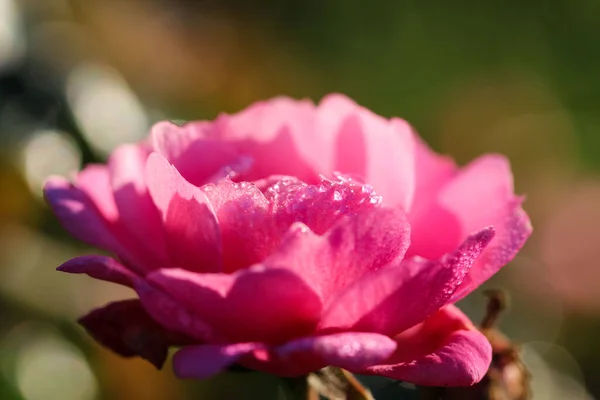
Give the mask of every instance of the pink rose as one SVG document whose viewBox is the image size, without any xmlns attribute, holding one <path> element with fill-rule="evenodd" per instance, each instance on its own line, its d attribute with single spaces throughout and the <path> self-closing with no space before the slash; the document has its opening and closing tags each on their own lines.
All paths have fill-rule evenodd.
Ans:
<svg viewBox="0 0 600 400">
<path fill-rule="evenodd" d="M 332 364 L 356 373 L 382 375 L 422 385 L 470 385 L 480 380 L 490 364 L 491 346 L 454 304 L 494 274 L 514 257 L 532 231 L 529 221 L 514 190 L 508 161 L 499 155 L 485 155 L 460 170 L 451 160 L 433 153 L 402 119 L 383 119 L 341 95 L 329 95 L 317 106 L 310 102 L 279 98 L 256 104 L 237 114 L 219 116 L 214 122 L 193 122 L 180 127 L 167 122 L 155 125 L 147 143 L 117 147 L 106 165 L 89 165 L 71 182 L 53 176 L 45 185 L 45 197 L 65 228 L 83 241 L 112 253 L 117 257 L 81 256 L 58 267 L 61 271 L 84 274 L 135 288 L 140 300 L 113 303 L 82 318 L 81 322 L 98 341 L 125 356 L 139 355 L 161 366 L 171 345 L 185 346 L 174 357 L 175 372 L 183 378 L 205 378 L 235 363 L 282 376 L 298 376 Z"/>
</svg>

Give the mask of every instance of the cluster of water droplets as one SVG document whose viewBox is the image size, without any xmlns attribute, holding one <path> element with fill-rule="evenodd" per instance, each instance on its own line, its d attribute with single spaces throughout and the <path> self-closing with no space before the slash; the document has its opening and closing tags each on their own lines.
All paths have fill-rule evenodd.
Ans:
<svg viewBox="0 0 600 400">
<path fill-rule="evenodd" d="M 381 199 L 370 185 L 366 185 L 346 175 L 334 173 L 331 179 L 321 175 L 319 184 L 311 185 L 291 177 L 284 177 L 268 187 L 263 192 L 270 204 L 271 212 L 281 224 L 289 224 L 296 221 L 306 223 L 315 233 L 323 233 L 338 219 L 342 217 L 352 215 L 362 210 L 377 207 L 381 204 Z"/>
</svg>

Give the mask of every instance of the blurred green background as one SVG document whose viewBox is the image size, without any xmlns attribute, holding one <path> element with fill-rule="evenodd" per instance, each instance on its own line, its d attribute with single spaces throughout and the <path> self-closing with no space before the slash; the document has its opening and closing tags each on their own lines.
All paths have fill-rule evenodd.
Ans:
<svg viewBox="0 0 600 400">
<path fill-rule="evenodd" d="M 523 347 L 525 361 L 532 371 L 535 400 L 600 399 L 600 175 L 600 0 L 519 1 L 515 0 L 449 1 L 256 0 L 0 0 L 0 400 L 120 400 L 221 398 L 226 399 L 274 398 L 279 390 L 273 377 L 251 374 L 233 374 L 205 382 L 181 382 L 174 378 L 169 365 L 160 373 L 141 360 L 122 359 L 96 346 L 73 321 L 95 306 L 133 295 L 124 289 L 84 277 L 60 275 L 53 269 L 68 258 L 93 251 L 72 240 L 59 226 L 41 199 L 40 185 L 48 174 L 68 174 L 87 162 L 102 160 L 119 143 L 139 140 L 157 120 L 213 118 L 218 111 L 236 111 L 254 101 L 280 94 L 318 99 L 330 91 L 344 92 L 380 115 L 405 117 L 438 152 L 451 154 L 462 164 L 485 152 L 502 152 L 510 157 L 515 172 L 517 192 L 527 194 L 526 209 L 532 217 L 535 233 L 520 256 L 485 286 L 509 289 L 513 306 L 502 322 L 502 329 Z M 485 300 L 476 292 L 460 305 L 476 322 L 482 317 Z"/>
</svg>

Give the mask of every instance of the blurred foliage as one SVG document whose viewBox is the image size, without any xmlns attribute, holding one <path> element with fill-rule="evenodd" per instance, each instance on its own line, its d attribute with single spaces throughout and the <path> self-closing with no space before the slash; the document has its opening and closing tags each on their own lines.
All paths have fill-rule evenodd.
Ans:
<svg viewBox="0 0 600 400">
<path fill-rule="evenodd" d="M 600 163 L 600 2 L 594 0 L 453 2 L 441 1 L 264 0 L 251 2 L 240 0 L 0 0 L 0 309 L 0 400 L 275 398 L 280 390 L 274 377 L 252 373 L 230 373 L 205 382 L 180 382 L 168 371 L 157 372 L 140 360 L 122 359 L 99 348 L 73 323 L 78 316 L 111 300 L 131 296 L 130 292 L 81 277 L 62 277 L 53 268 L 72 256 L 91 251 L 68 237 L 42 203 L 39 188 L 43 177 L 53 173 L 66 174 L 78 164 L 103 160 L 114 144 L 141 139 L 151 123 L 160 119 L 209 119 L 221 111 L 233 112 L 258 99 L 284 94 L 316 99 L 331 91 L 342 91 L 379 114 L 406 118 L 436 150 L 451 154 L 462 164 L 487 151 L 507 153 L 514 167 L 518 192 L 528 193 L 526 207 L 537 229 L 522 255 L 485 286 L 505 286 L 512 294 L 514 306 L 503 322 L 506 333 L 523 345 L 525 361 L 532 370 L 534 398 L 543 400 L 600 398 L 600 346 L 596 338 L 600 330 L 599 256 L 600 182 L 597 175 Z M 394 398 L 411 390 L 387 380 L 365 378 L 378 399 Z M 477 292 L 460 304 L 476 321 L 482 316 L 484 300 Z"/>
</svg>

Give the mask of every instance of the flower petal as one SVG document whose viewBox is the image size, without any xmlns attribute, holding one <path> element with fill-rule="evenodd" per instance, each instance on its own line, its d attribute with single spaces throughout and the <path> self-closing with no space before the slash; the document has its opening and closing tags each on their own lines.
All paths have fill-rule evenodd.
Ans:
<svg viewBox="0 0 600 400">
<path fill-rule="evenodd" d="M 212 328 L 193 312 L 185 307 L 168 295 L 156 289 L 143 280 L 139 279 L 135 283 L 135 289 L 145 310 L 151 317 L 166 329 L 184 334 L 201 342 L 208 341 L 214 336 Z"/>
<path fill-rule="evenodd" d="M 163 156 L 158 153 L 153 153 L 149 155 L 146 165 L 145 173 L 148 189 L 154 203 L 161 212 L 164 220 L 166 216 L 170 203 L 175 194 L 178 194 L 184 198 L 188 199 L 193 197 L 202 198 L 204 197 L 201 190 L 184 179 L 175 167 L 170 164 Z"/>
<path fill-rule="evenodd" d="M 498 270 L 512 261 L 522 247 L 532 232 L 532 227 L 528 216 L 520 205 L 521 201 L 518 198 L 512 205 L 508 205 L 504 219 L 496 222 L 495 226 L 498 230 L 495 240 L 491 243 L 489 247 L 475 263 L 472 269 L 463 282 L 454 294 L 451 300 L 453 303 L 459 301 L 495 274 Z"/>
<path fill-rule="evenodd" d="M 80 319 L 79 322 L 95 340 L 122 356 L 127 357 L 139 356 L 147 360 L 160 369 L 166 360 L 169 347 L 173 345 L 182 345 L 190 343 L 190 339 L 166 330 L 152 319 L 144 310 L 138 300 L 127 300 L 108 304 L 102 308 L 96 309 Z"/>
<path fill-rule="evenodd" d="M 149 156 L 146 168 L 146 172 L 150 193 L 156 204 L 163 215 L 164 226 L 170 259 L 170 265 L 191 270 L 207 272 L 221 271 L 221 240 L 219 228 L 213 209 L 202 190 L 186 181 L 179 173 L 164 157 L 157 153 L 153 153 Z"/>
<path fill-rule="evenodd" d="M 336 132 L 335 145 L 335 163 L 334 170 L 342 173 L 358 175 L 375 188 L 378 194 L 382 196 L 385 204 L 391 206 L 399 206 L 407 213 L 410 209 L 415 188 L 415 144 L 411 127 L 404 121 L 396 118 L 388 120 L 359 105 L 344 95 L 334 94 L 326 97 L 321 101 L 318 110 L 322 123 L 321 131 L 329 131 L 322 133 Z"/>
<path fill-rule="evenodd" d="M 224 272 L 233 272 L 259 262 L 270 253 L 274 246 L 278 245 L 280 237 L 274 236 L 271 229 L 272 221 L 269 217 L 269 203 L 259 189 L 248 182 L 234 183 L 227 178 L 215 184 L 205 185 L 202 189 L 215 213 L 221 235 L 222 246 L 223 268 Z"/>
<path fill-rule="evenodd" d="M 382 269 L 371 274 L 347 288 L 337 298 L 333 299 L 330 306 L 325 311 L 319 327 L 320 331 L 339 330 L 371 331 L 389 335 L 394 335 L 422 321 L 447 303 L 456 288 L 462 281 L 476 259 L 494 236 L 493 228 L 488 228 L 471 236 L 455 251 L 437 261 L 431 261 L 419 258 L 405 260 L 399 265 Z"/>
<path fill-rule="evenodd" d="M 314 105 L 309 101 L 297 101 L 283 97 L 279 97 L 266 101 L 256 103 L 236 114 L 230 115 L 222 114 L 216 122 L 220 139 L 232 142 L 240 152 L 251 156 L 254 161 L 250 173 L 245 175 L 244 179 L 251 181 L 278 174 L 295 176 L 304 181 L 313 183 L 318 181 L 318 173 L 323 171 L 318 166 L 326 157 L 326 149 L 322 146 L 318 146 L 321 141 L 319 133 L 315 128 L 315 116 Z"/>
<path fill-rule="evenodd" d="M 341 218 L 324 236 L 317 236 L 304 225 L 299 223 L 292 226 L 284 238 L 280 247 L 264 261 L 264 266 L 289 269 L 301 276 L 317 290 L 325 304 L 338 292 L 350 284 L 362 278 L 365 274 L 380 269 L 393 261 L 402 259 L 409 244 L 410 228 L 402 211 L 395 209 L 380 209 L 375 208 L 365 210 L 352 217 Z"/>
<path fill-rule="evenodd" d="M 457 165 L 450 157 L 437 154 L 415 133 L 413 133 L 415 144 L 415 164 L 416 181 L 415 194 L 411 209 L 411 213 L 425 206 L 437 197 L 437 195 L 444 185 L 449 182 L 456 173 L 458 169 Z"/>
<path fill-rule="evenodd" d="M 458 245 L 463 235 L 458 218 L 450 211 L 438 204 L 438 197 L 441 190 L 453 177 L 458 169 L 452 159 L 436 154 L 415 133 L 414 138 L 416 146 L 416 184 L 415 193 L 409 216 L 412 229 L 411 246 L 406 255 L 410 256 L 417 255 L 430 259 L 437 259 Z M 473 230 L 480 229 L 484 225 Z"/>
<path fill-rule="evenodd" d="M 269 343 L 281 342 L 293 337 L 310 333 L 317 324 L 321 310 L 321 303 L 317 294 L 292 271 L 281 269 L 267 269 L 258 266 L 242 270 L 232 274 L 198 274 L 183 270 L 173 269 L 158 271 L 148 276 L 148 281 L 159 287 L 207 323 L 230 342 L 237 341 L 241 342 L 258 341 Z"/>
<path fill-rule="evenodd" d="M 156 258 L 140 247 L 140 243 L 130 236 L 120 223 L 119 218 L 111 213 L 116 212 L 116 208 L 111 210 L 112 205 L 106 202 L 102 206 L 104 211 L 112 214 L 103 214 L 85 191 L 60 177 L 50 177 L 44 185 L 44 197 L 65 229 L 75 237 L 91 245 L 111 252 L 117 255 L 127 263 L 133 269 L 142 274 L 147 270 L 155 268 Z M 103 186 L 105 177 L 104 173 L 89 174 L 89 170 L 84 179 L 85 187 L 93 184 L 92 178 L 98 178 L 98 184 Z M 100 200 L 99 189 L 92 192 L 96 200 Z"/>
<path fill-rule="evenodd" d="M 289 377 L 304 375 L 328 366 L 335 366 L 351 370 L 364 370 L 368 367 L 384 362 L 393 354 L 396 348 L 396 341 L 386 336 L 373 333 L 353 332 L 345 332 L 331 335 L 309 336 L 291 340 L 283 345 L 256 349 L 239 360 L 239 364 L 248 368 L 280 376 Z"/>
<path fill-rule="evenodd" d="M 214 130 L 219 127 L 216 123 L 205 121 L 188 122 L 180 127 L 170 122 L 160 122 L 153 126 L 151 136 L 153 148 L 169 160 L 186 180 L 194 185 L 199 186 L 207 183 L 221 171 L 231 169 L 235 172 L 245 172 L 250 165 L 244 165 L 244 156 L 230 143 L 212 138 Z"/>
<path fill-rule="evenodd" d="M 119 224 L 127 229 L 129 235 L 141 244 L 144 252 L 148 254 L 150 258 L 154 259 L 154 265 L 163 266 L 168 263 L 163 230 L 159 213 L 149 194 L 144 177 L 144 172 L 148 151 L 141 145 L 134 145 L 127 144 L 119 146 L 111 155 L 108 164 L 115 203 L 119 213 Z"/>
<path fill-rule="evenodd" d="M 365 369 L 367 373 L 385 376 L 423 386 L 468 386 L 479 382 L 487 371 L 491 362 L 492 352 L 491 345 L 485 336 L 475 329 L 467 317 L 454 306 L 446 306 L 424 322 L 396 337 L 397 349 L 385 365 L 372 366 Z"/>
<path fill-rule="evenodd" d="M 169 252 L 171 257 L 172 265 L 193 271 L 202 272 L 221 272 L 221 240 L 219 228 L 213 212 L 206 203 L 202 203 L 195 198 L 186 199 L 175 193 L 169 205 L 165 221 L 165 227 Z"/>
<path fill-rule="evenodd" d="M 135 280 L 139 278 L 136 274 L 124 266 L 114 259 L 110 257 L 91 255 L 93 256 L 83 256 L 72 259 L 66 262 L 57 268 L 58 271 L 79 274 L 84 273 L 94 278 L 119 284 L 130 287 L 133 287 Z"/>
<path fill-rule="evenodd" d="M 247 182 L 235 183 L 228 179 L 207 185 L 202 188 L 214 210 L 218 220 L 223 244 L 224 271 L 231 272 L 260 262 L 271 254 L 280 245 L 282 237 L 293 223 L 302 222 L 318 234 L 324 233 L 338 220 L 379 206 L 380 199 L 369 186 L 363 185 L 338 174 L 333 180 L 322 178 L 318 185 L 309 185 L 295 178 L 285 177 L 261 180 L 257 186 Z M 398 226 L 393 228 L 391 232 L 408 227 L 398 222 Z M 381 239 L 387 236 L 379 234 Z M 385 225 L 391 226 L 393 221 Z M 373 221 L 364 221 L 368 224 Z M 379 233 L 385 232 L 382 228 Z"/>
<path fill-rule="evenodd" d="M 66 179 L 59 177 L 50 177 L 44 185 L 44 195 L 47 202 L 52 209 L 64 228 L 77 238 L 93 246 L 113 252 L 129 260 L 135 258 L 121 243 L 115 232 L 111 223 L 99 211 L 95 204 L 85 192 L 69 183 Z"/>
<path fill-rule="evenodd" d="M 386 336 L 374 333 L 354 332 L 344 332 L 344 333 L 296 339 L 274 349 L 274 353 L 282 360 L 288 359 L 295 364 L 303 359 L 307 360 L 316 359 L 320 365 L 329 365 L 351 370 L 362 370 L 368 367 L 385 361 L 395 352 L 397 344 L 394 340 Z M 305 364 L 310 365 L 313 361 Z"/>
<path fill-rule="evenodd" d="M 115 222 L 119 217 L 119 212 L 117 208 L 111 186 L 109 169 L 106 165 L 94 164 L 88 164 L 85 168 L 76 175 L 76 186 L 87 194 L 98 209 L 103 217 L 108 221 Z"/>
<path fill-rule="evenodd" d="M 234 363 L 241 357 L 265 346 L 258 343 L 235 343 L 237 344 L 219 345 L 203 345 L 186 347 L 178 351 L 175 355 L 173 361 L 173 366 L 175 373 L 179 378 L 186 379 L 205 379 L 220 372 Z"/>
<path fill-rule="evenodd" d="M 264 195 L 270 203 L 270 213 L 274 219 L 274 234 L 279 237 L 295 222 L 303 222 L 312 230 L 318 234 L 324 234 L 339 218 L 352 216 L 362 211 L 379 207 L 381 203 L 381 197 L 368 185 L 363 185 L 344 175 L 334 174 L 332 180 L 322 177 L 318 184 L 311 185 L 294 178 L 285 177 L 277 181 L 273 181 L 270 186 L 263 187 Z"/>
<path fill-rule="evenodd" d="M 462 170 L 441 192 L 439 200 L 443 207 L 448 210 L 459 219 L 463 234 L 477 230 L 484 226 L 494 226 L 497 233 L 494 240 L 475 264 L 463 283 L 453 297 L 453 302 L 458 301 L 497 272 L 502 267 L 513 259 L 531 234 L 532 228 L 528 217 L 521 207 L 522 200 L 515 196 L 513 190 L 513 181 L 508 160 L 501 156 L 491 155 L 482 157 L 474 161 Z M 475 187 L 476 193 L 472 194 Z"/>
</svg>

